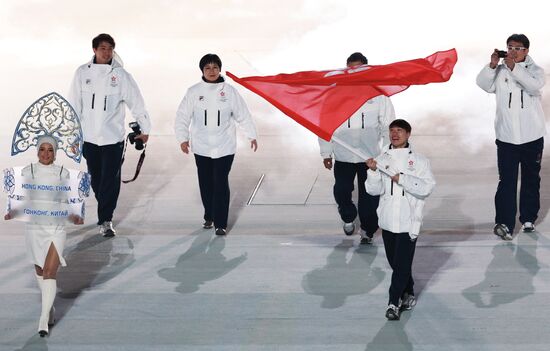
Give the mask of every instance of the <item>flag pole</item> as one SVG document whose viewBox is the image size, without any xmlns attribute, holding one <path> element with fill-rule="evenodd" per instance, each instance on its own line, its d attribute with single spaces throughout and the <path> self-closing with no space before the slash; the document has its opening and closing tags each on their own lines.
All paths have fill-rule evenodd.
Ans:
<svg viewBox="0 0 550 351">
<path fill-rule="evenodd" d="M 345 148 L 359 157 L 366 161 L 368 159 L 372 157 L 367 156 L 363 151 L 353 147 L 338 137 L 334 135 L 333 135 L 331 139 L 333 141 Z"/>
<path fill-rule="evenodd" d="M 366 161 L 367 159 L 371 158 L 362 151 L 350 145 L 349 144 L 338 137 L 334 135 L 333 135 L 331 139 L 331 140 L 345 148 L 356 155 L 362 159 Z M 389 174 L 388 172 L 383 169 L 379 167 L 376 168 L 379 170 L 390 177 L 394 176 L 394 174 Z"/>
</svg>

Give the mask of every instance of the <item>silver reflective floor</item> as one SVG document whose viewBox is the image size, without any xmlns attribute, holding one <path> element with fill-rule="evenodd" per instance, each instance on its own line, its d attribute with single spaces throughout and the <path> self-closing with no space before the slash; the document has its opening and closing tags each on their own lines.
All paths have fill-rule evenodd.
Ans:
<svg viewBox="0 0 550 351">
<path fill-rule="evenodd" d="M 454 137 L 420 135 L 412 138 L 414 147 L 431 158 L 438 185 L 426 205 L 424 231 L 420 238 L 414 264 L 418 305 L 398 322 L 388 322 L 384 316 L 391 274 L 378 233 L 373 246 L 360 246 L 358 236 L 345 237 L 332 198 L 332 174 L 323 168 L 313 139 L 304 141 L 265 134 L 260 140 L 260 150 L 255 155 L 244 145 L 238 152 L 231 175 L 232 196 L 229 235 L 225 238 L 216 237 L 212 230 L 201 230 L 202 213 L 193 158 L 179 154 L 173 136 L 152 138 L 142 173 L 136 182 L 124 186 L 116 214 L 117 238 L 106 240 L 97 234 L 94 199 L 88 201 L 86 225 L 70 229 L 65 255 L 69 265 L 58 272 L 57 321 L 48 338 L 38 338 L 36 331 L 40 309 L 39 293 L 25 252 L 22 224 L 6 221 L 0 225 L 0 350 L 407 350 L 547 350 L 550 343 L 549 323 L 550 274 L 549 167 L 543 161 L 542 206 L 536 234 L 518 234 L 512 242 L 503 242 L 491 234 L 494 213 L 493 196 L 497 180 L 494 144 L 488 142 L 474 152 Z M 123 177 L 130 178 L 137 158 L 137 152 L 130 150 Z M 18 165 L 25 159 L 1 156 L 2 166 Z M 2 150 L 9 148 L 3 141 Z"/>
</svg>

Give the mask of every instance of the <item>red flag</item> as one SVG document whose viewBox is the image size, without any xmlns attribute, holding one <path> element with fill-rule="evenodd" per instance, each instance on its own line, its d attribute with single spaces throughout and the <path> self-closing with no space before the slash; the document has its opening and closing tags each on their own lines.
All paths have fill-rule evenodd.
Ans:
<svg viewBox="0 0 550 351">
<path fill-rule="evenodd" d="M 333 132 L 368 100 L 379 95 L 391 96 L 406 89 L 411 85 L 417 85 L 435 82 L 444 82 L 450 79 L 457 60 L 457 54 L 455 49 L 435 53 L 423 59 L 417 59 L 384 65 L 372 66 L 365 65 L 351 68 L 322 71 L 307 71 L 290 74 L 280 74 L 273 76 L 255 76 L 239 78 L 227 71 L 229 77 L 250 90 L 261 96 L 291 118 L 325 140 L 329 141 Z"/>
</svg>

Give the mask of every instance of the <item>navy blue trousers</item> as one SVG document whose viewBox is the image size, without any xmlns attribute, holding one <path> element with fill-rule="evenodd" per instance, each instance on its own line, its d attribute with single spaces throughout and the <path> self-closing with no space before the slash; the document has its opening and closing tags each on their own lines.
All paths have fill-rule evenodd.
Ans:
<svg viewBox="0 0 550 351">
<path fill-rule="evenodd" d="M 215 228 L 227 228 L 229 206 L 230 200 L 230 191 L 228 178 L 234 158 L 234 154 L 215 159 L 195 154 L 195 159 L 197 167 L 200 192 L 204 210 L 204 220 L 213 221 Z"/>
<path fill-rule="evenodd" d="M 114 211 L 116 207 L 120 191 L 121 181 L 121 162 L 124 146 L 123 142 L 107 145 L 99 146 L 91 143 L 85 142 L 83 146 L 83 155 L 86 160 L 88 171 L 91 177 L 91 185 L 95 195 L 98 205 L 97 213 L 98 215 L 98 226 L 106 221 L 112 221 Z"/>
<path fill-rule="evenodd" d="M 334 166 L 334 170 L 335 184 L 333 190 L 335 200 L 338 206 L 338 210 L 342 220 L 347 223 L 353 222 L 359 213 L 361 227 L 369 235 L 374 233 L 378 228 L 378 217 L 376 212 L 379 202 L 379 196 L 372 196 L 367 193 L 365 187 L 365 182 L 367 178 L 367 167 L 364 162 L 354 163 L 335 161 Z M 356 207 L 352 199 L 352 193 L 354 189 L 354 184 L 356 176 L 358 184 L 358 202 Z"/>
<path fill-rule="evenodd" d="M 544 144 L 544 139 L 542 138 L 528 143 L 517 145 L 496 140 L 497 150 L 499 181 L 495 198 L 495 208 L 496 212 L 495 223 L 505 224 L 513 232 L 516 223 L 518 170 L 521 169 L 521 180 L 519 206 L 519 219 L 521 223 L 530 222 L 534 223 L 538 217 L 538 213 L 540 208 L 540 177 L 541 163 Z"/>
<path fill-rule="evenodd" d="M 382 235 L 387 259 L 393 271 L 389 291 L 389 302 L 397 306 L 404 293 L 414 295 L 414 281 L 412 277 L 412 266 L 415 250 L 417 240 L 411 240 L 408 233 L 393 233 L 382 229 Z"/>
</svg>

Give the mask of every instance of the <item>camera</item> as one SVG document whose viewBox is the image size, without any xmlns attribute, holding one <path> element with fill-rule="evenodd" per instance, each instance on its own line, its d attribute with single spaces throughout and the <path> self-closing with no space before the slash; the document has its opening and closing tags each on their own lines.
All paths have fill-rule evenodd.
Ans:
<svg viewBox="0 0 550 351">
<path fill-rule="evenodd" d="M 140 139 L 136 139 L 136 135 L 137 136 L 142 134 L 139 124 L 136 122 L 132 122 L 128 124 L 130 125 L 129 126 L 132 130 L 132 132 L 128 134 L 128 140 L 129 140 L 131 144 L 135 144 L 135 148 L 136 150 L 140 150 L 144 149 L 144 144 L 142 140 Z"/>
<path fill-rule="evenodd" d="M 507 51 L 502 50 L 498 50 L 497 52 L 498 58 L 503 58 L 507 57 Z"/>
</svg>

